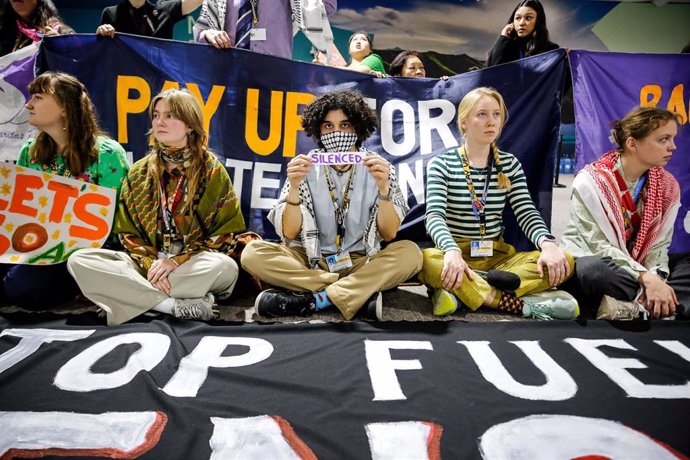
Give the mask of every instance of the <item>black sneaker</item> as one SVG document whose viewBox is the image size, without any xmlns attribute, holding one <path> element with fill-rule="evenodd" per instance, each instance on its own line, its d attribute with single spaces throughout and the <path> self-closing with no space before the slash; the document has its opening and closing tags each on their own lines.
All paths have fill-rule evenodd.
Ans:
<svg viewBox="0 0 690 460">
<path fill-rule="evenodd" d="M 257 297 L 255 303 L 256 312 L 261 316 L 269 317 L 299 316 L 304 317 L 311 316 L 315 310 L 315 300 L 313 294 L 309 292 L 298 292 L 276 289 L 269 289 L 261 292 Z"/>
<path fill-rule="evenodd" d="M 376 292 L 369 298 L 358 312 L 358 316 L 362 319 L 368 321 L 382 321 L 383 318 L 382 313 L 382 296 L 381 292 Z"/>
<path fill-rule="evenodd" d="M 520 287 L 521 282 L 520 277 L 516 274 L 508 271 L 498 270 L 490 270 L 487 272 L 475 271 L 492 286 L 501 291 L 514 292 Z"/>
</svg>

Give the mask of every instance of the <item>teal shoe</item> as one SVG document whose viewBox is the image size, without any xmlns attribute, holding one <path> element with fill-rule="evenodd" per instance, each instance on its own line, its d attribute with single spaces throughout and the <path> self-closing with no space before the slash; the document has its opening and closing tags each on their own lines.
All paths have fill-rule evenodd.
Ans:
<svg viewBox="0 0 690 460">
<path fill-rule="evenodd" d="M 564 291 L 558 290 L 550 290 L 528 295 L 522 297 L 524 304 L 522 314 L 523 317 L 528 317 L 545 320 L 556 319 L 561 319 L 565 320 L 578 318 L 579 314 L 579 307 L 575 298 L 570 294 Z"/>
</svg>

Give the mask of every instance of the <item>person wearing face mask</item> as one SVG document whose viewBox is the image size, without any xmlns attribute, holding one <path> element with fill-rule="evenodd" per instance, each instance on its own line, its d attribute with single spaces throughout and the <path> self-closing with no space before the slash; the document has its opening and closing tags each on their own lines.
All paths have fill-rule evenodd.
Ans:
<svg viewBox="0 0 690 460">
<path fill-rule="evenodd" d="M 486 67 L 494 66 L 557 49 L 560 47 L 549 40 L 549 34 L 546 24 L 544 9 L 539 0 L 521 0 L 513 11 L 492 49 L 489 51 L 486 63 Z"/>
<path fill-rule="evenodd" d="M 573 183 L 569 222 L 562 239 L 564 246 L 576 257 L 575 276 L 564 285 L 588 308 L 588 313 L 604 319 L 634 319 L 647 312 L 654 318 L 672 317 L 681 311 L 677 290 L 688 293 L 688 281 L 672 270 L 669 278 L 669 249 L 680 204 L 680 189 L 677 181 L 664 167 L 670 160 L 676 148 L 674 140 L 683 121 L 679 116 L 665 109 L 650 107 L 636 107 L 620 120 L 614 121 L 610 140 L 618 146 L 579 172 Z"/>
<path fill-rule="evenodd" d="M 351 35 L 349 42 L 349 53 L 351 60 L 350 64 L 346 68 L 362 73 L 369 74 L 380 78 L 386 76 L 384 63 L 381 57 L 377 54 L 373 53 L 373 44 L 367 33 L 363 31 L 358 31 Z"/>
<path fill-rule="evenodd" d="M 268 216 L 282 241 L 278 244 L 264 241 L 251 241 L 242 253 L 241 261 L 244 269 L 275 288 L 264 291 L 257 297 L 255 305 L 259 315 L 266 317 L 293 316 L 310 316 L 316 311 L 335 306 L 348 321 L 360 310 L 366 319 L 381 319 L 381 291 L 395 287 L 419 271 L 421 267 L 421 251 L 412 241 L 394 241 L 381 250 L 380 242 L 393 240 L 408 210 L 407 204 L 397 181 L 395 170 L 384 158 L 362 146 L 363 141 L 375 131 L 377 122 L 376 116 L 358 92 L 347 90 L 323 95 L 306 107 L 301 124 L 307 134 L 317 139 L 320 148 L 294 158 L 287 164 L 287 179 L 277 203 Z M 357 152 L 364 157 L 359 164 L 315 165 L 309 155 L 329 152 Z"/>
<path fill-rule="evenodd" d="M 428 164 L 426 228 L 437 247 L 423 250 L 424 264 L 419 280 L 434 291 L 432 299 L 433 313 L 438 316 L 451 314 L 463 305 L 474 311 L 483 306 L 538 319 L 574 319 L 579 313 L 577 302 L 572 296 L 562 291 L 549 291 L 571 276 L 574 263 L 572 256 L 561 249 L 533 203 L 521 164 L 514 155 L 499 150 L 495 144 L 508 117 L 503 97 L 494 88 L 479 87 L 466 94 L 458 105 L 458 126 L 465 144 L 437 156 Z M 523 232 L 539 250 L 521 253 L 503 240 L 503 210 L 510 205 Z M 495 270 L 519 276 L 519 282 L 512 291 L 477 275 L 477 271 Z"/>
<path fill-rule="evenodd" d="M 86 249 L 75 252 L 68 261 L 68 268 L 86 297 L 105 311 L 109 325 L 120 324 L 151 310 L 184 319 L 210 320 L 216 317 L 215 300 L 230 297 L 237 280 L 239 267 L 225 252 L 232 242 L 233 234 L 246 228 L 239 203 L 226 169 L 208 148 L 201 107 L 196 98 L 186 90 L 169 89 L 152 98 L 149 110 L 151 122 L 151 149 L 145 157 L 135 163 L 124 181 L 114 227 L 125 250 Z"/>
</svg>

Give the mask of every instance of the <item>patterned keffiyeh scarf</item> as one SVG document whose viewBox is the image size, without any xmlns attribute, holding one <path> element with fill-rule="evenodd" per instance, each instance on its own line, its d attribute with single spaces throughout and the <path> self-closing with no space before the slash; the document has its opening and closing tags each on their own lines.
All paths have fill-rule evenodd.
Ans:
<svg viewBox="0 0 690 460">
<path fill-rule="evenodd" d="M 302 228 L 299 236 L 301 246 L 304 248 L 312 268 L 316 267 L 322 256 L 320 247 L 319 232 L 316 221 L 312 195 L 305 180 L 299 185 L 299 194 L 301 202 L 300 209 L 302 216 Z M 372 208 L 362 240 L 367 256 L 373 256 L 377 252 L 381 238 L 378 232 L 376 220 L 378 213 L 378 201 Z M 391 166 L 390 170 L 389 181 L 391 196 L 396 213 L 402 223 L 409 208 L 398 184 L 395 168 Z M 290 189 L 290 182 L 286 181 L 276 205 L 271 212 L 275 229 L 279 237 L 285 242 L 285 238 L 282 233 L 283 224 L 282 219 L 283 212 Z M 362 146 L 359 151 L 366 155 L 378 155 Z M 320 149 L 315 151 L 324 152 Z"/>
<path fill-rule="evenodd" d="M 678 202 L 680 193 L 678 184 L 671 174 L 661 167 L 650 168 L 647 174 L 647 181 L 642 192 L 643 214 L 632 248 L 629 252 L 631 257 L 639 263 L 643 262 L 657 239 L 669 214 L 669 210 Z M 597 193 L 618 239 L 618 244 L 621 249 L 626 249 L 624 216 L 622 211 L 624 190 L 620 190 L 614 174 L 614 169 L 620 154 L 616 150 L 605 153 L 598 161 L 586 166 L 584 170 L 591 176 L 597 189 Z"/>
</svg>

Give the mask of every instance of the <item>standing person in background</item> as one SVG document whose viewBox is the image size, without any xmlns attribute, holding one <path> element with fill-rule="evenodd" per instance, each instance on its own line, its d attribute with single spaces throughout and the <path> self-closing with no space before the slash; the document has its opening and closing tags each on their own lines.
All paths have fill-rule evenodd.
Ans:
<svg viewBox="0 0 690 460">
<path fill-rule="evenodd" d="M 45 72 L 38 77 L 28 86 L 31 97 L 26 106 L 29 112 L 29 123 L 40 130 L 35 139 L 29 138 L 21 150 L 17 164 L 30 169 L 71 178 L 119 190 L 123 179 L 129 168 L 123 147 L 103 134 L 98 126 L 94 107 L 84 85 L 71 75 L 55 72 Z M 10 265 L 3 280 L 5 301 L 29 308 L 50 308 L 62 302 L 74 299 L 79 290 L 67 270 L 65 263 L 50 265 Z"/>
<path fill-rule="evenodd" d="M 496 145 L 507 116 L 504 100 L 493 88 L 479 87 L 466 94 L 458 105 L 458 126 L 465 144 L 435 157 L 428 165 L 426 228 L 437 247 L 424 250 L 424 266 L 419 275 L 420 280 L 435 291 L 432 298 L 433 313 L 440 316 L 450 314 L 463 305 L 473 310 L 483 306 L 539 319 L 574 319 L 579 314 L 576 299 L 564 292 L 547 290 L 562 283 L 572 274 L 573 258 L 559 247 L 532 201 L 521 164 L 514 155 L 499 150 Z M 540 251 L 520 252 L 503 240 L 503 210 L 509 203 L 523 232 Z M 478 276 L 476 271 L 498 270 L 500 284 Z M 517 275 L 519 283 L 510 290 L 505 285 Z"/>
<path fill-rule="evenodd" d="M 238 265 L 224 252 L 232 241 L 233 233 L 245 229 L 239 202 L 225 168 L 208 148 L 201 107 L 195 97 L 185 90 L 169 89 L 152 98 L 149 110 L 151 122 L 151 149 L 148 155 L 135 163 L 124 181 L 114 229 L 126 251 L 114 251 L 103 249 L 84 249 L 72 254 L 67 265 L 85 295 L 106 312 L 108 324 L 120 324 L 151 310 L 172 315 L 179 318 L 208 320 L 214 318 L 215 297 L 226 298 L 231 295 L 238 277 Z"/>
<path fill-rule="evenodd" d="M 599 308 L 604 319 L 635 319 L 646 309 L 654 319 L 676 315 L 678 302 L 673 277 L 666 283 L 669 272 L 668 248 L 672 240 L 673 230 L 680 204 L 680 188 L 675 178 L 664 169 L 676 148 L 674 141 L 681 118 L 668 110 L 650 107 L 636 107 L 620 120 L 613 122 L 612 139 L 618 148 L 604 154 L 600 159 L 586 166 L 575 178 L 570 204 L 570 219 L 562 238 L 564 246 L 576 258 L 575 276 L 564 285 L 593 316 Z M 686 275 L 684 291 L 688 291 Z"/>
<path fill-rule="evenodd" d="M 423 63 L 421 54 L 415 51 L 401 51 L 393 60 L 389 68 L 389 75 L 392 76 L 418 78 L 422 78 L 426 77 L 426 71 Z"/>
<path fill-rule="evenodd" d="M 351 60 L 350 64 L 346 68 L 362 73 L 373 75 L 380 78 L 386 76 L 385 67 L 383 60 L 378 54 L 373 53 L 373 45 L 370 38 L 366 32 L 362 31 L 358 31 L 351 35 L 349 42 L 349 53 Z"/>
<path fill-rule="evenodd" d="M 193 29 L 195 42 L 207 43 L 219 49 L 232 47 L 247 49 L 256 52 L 291 59 L 293 43 L 293 26 L 292 15 L 293 3 L 300 3 L 289 0 L 204 0 L 200 16 Z M 327 15 L 333 14 L 337 8 L 337 0 L 322 0 Z"/>
<path fill-rule="evenodd" d="M 521 0 L 516 6 L 493 47 L 489 52 L 486 63 L 487 67 L 514 61 L 527 57 L 558 49 L 558 45 L 549 41 L 549 33 L 547 28 L 545 15 L 543 7 L 539 0 Z"/>
<path fill-rule="evenodd" d="M 401 51 L 393 60 L 389 68 L 389 75 L 395 77 L 420 78 L 426 78 L 426 70 L 423 62 L 421 53 L 414 51 Z M 442 76 L 441 79 L 448 80 L 449 76 Z"/>
<path fill-rule="evenodd" d="M 124 0 L 118 5 L 107 7 L 103 10 L 100 25 L 96 31 L 97 35 L 110 37 L 114 37 L 116 32 L 167 39 L 172 39 L 174 25 L 198 8 L 203 0 L 158 0 L 154 5 L 146 0 Z"/>
<path fill-rule="evenodd" d="M 320 310 L 335 306 L 348 321 L 360 310 L 366 319 L 381 320 L 382 299 L 381 291 L 393 288 L 418 272 L 421 267 L 421 252 L 412 241 L 395 241 L 381 249 L 381 241 L 392 241 L 408 209 L 393 168 L 387 160 L 361 144 L 376 130 L 376 115 L 357 91 L 346 90 L 322 95 L 307 107 L 302 118 L 302 125 L 307 135 L 317 138 L 319 148 L 309 154 L 357 152 L 364 158 L 359 164 L 315 165 L 309 155 L 299 154 L 287 166 L 287 178 L 279 199 L 268 217 L 283 242 L 251 241 L 242 253 L 241 262 L 245 270 L 272 286 L 282 288 L 263 291 L 256 300 L 255 306 L 260 315 L 270 317 L 299 315 L 309 316 Z"/>
<path fill-rule="evenodd" d="M 62 35 L 74 33 L 73 29 L 66 25 L 60 16 L 52 0 L 2 0 L 0 7 L 0 56 L 11 53 L 32 43 L 40 41 L 45 36 Z"/>
</svg>

